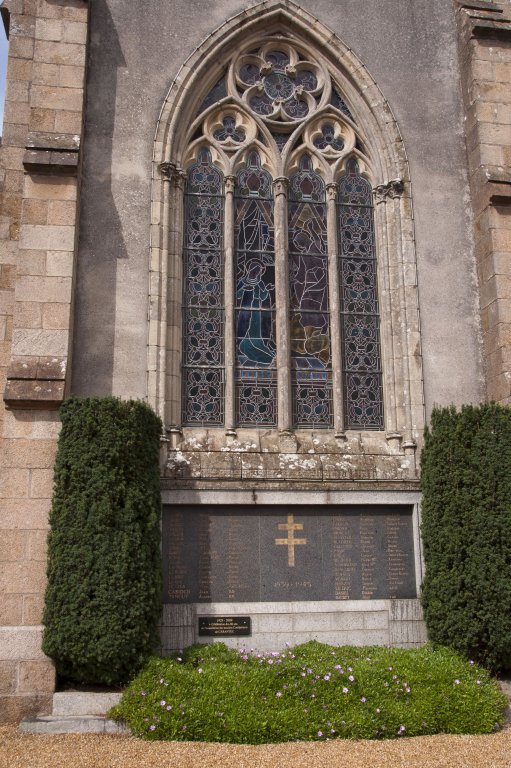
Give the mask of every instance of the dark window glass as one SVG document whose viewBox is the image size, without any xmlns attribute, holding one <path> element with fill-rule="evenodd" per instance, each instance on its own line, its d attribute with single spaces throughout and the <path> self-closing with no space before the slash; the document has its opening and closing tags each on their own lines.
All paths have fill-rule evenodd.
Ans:
<svg viewBox="0 0 511 768">
<path fill-rule="evenodd" d="M 188 425 L 222 425 L 224 420 L 224 368 L 223 251 L 224 202 L 222 173 L 213 165 L 210 152 L 206 149 L 202 149 L 195 164 L 188 170 L 185 195 L 184 237 L 185 241 L 183 264 L 184 279 L 183 312 L 183 424 Z"/>
<path fill-rule="evenodd" d="M 342 351 L 343 359 L 345 427 L 355 429 L 383 429 L 383 397 L 379 325 L 379 312 L 372 199 L 372 190 L 367 180 L 362 177 L 356 159 L 350 159 L 347 165 L 346 172 L 339 182 L 338 213 L 339 261 L 342 322 Z"/>
</svg>

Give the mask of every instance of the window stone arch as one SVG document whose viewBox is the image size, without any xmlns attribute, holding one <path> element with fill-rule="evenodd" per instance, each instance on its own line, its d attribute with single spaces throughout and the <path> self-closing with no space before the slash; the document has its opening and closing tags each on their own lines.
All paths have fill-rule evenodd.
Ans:
<svg viewBox="0 0 511 768">
<path fill-rule="evenodd" d="M 272 199 L 275 228 L 275 310 L 277 356 L 275 376 L 268 375 L 265 384 L 278 392 L 274 424 L 260 424 L 279 433 L 281 446 L 297 446 L 296 432 L 308 427 L 304 418 L 297 418 L 297 392 L 302 384 L 297 378 L 293 360 L 311 340 L 319 350 L 324 334 L 318 326 L 292 340 L 293 319 L 289 299 L 289 229 L 291 204 L 289 182 L 308 163 L 324 184 L 326 279 L 330 317 L 331 419 L 325 424 L 310 423 L 310 429 L 322 428 L 333 452 L 348 452 L 356 442 L 361 452 L 394 456 L 387 473 L 400 479 L 416 477 L 415 449 L 423 427 L 422 374 L 409 173 L 403 144 L 392 111 L 367 71 L 350 50 L 317 21 L 292 2 L 273 2 L 251 8 L 228 22 L 198 48 L 182 68 L 168 94 L 158 123 L 153 166 L 153 216 L 151 258 L 148 390 L 150 402 L 161 415 L 169 433 L 171 453 L 186 447 L 193 421 L 183 431 L 181 366 L 183 358 L 182 288 L 184 280 L 182 255 L 186 217 L 184 203 L 190 170 L 205 151 L 223 178 L 225 257 L 221 279 L 226 296 L 235 296 L 236 280 L 235 228 L 237 177 L 253 159 L 272 180 Z M 346 320 L 341 319 L 349 310 L 341 284 L 348 272 L 351 284 L 366 280 L 369 294 L 378 295 L 381 323 L 371 345 L 379 350 L 372 381 L 348 369 L 346 360 L 365 353 L 363 349 L 347 351 Z M 247 413 L 247 402 L 240 406 L 241 387 L 260 386 L 248 372 L 244 383 L 236 353 L 236 330 L 241 309 L 228 300 L 223 311 L 223 414 L 213 426 L 219 430 L 215 437 L 207 436 L 206 443 L 218 447 L 251 423 L 239 413 Z M 346 197 L 349 184 L 356 177 L 366 207 L 374 208 L 374 233 L 371 258 L 364 261 L 365 277 L 343 253 L 341 222 L 355 203 Z M 379 409 L 371 424 L 350 414 L 350 385 L 379 392 Z M 351 313 L 351 339 L 367 334 L 361 311 Z M 383 461 L 375 462 L 367 474 L 369 480 L 387 476 Z M 178 475 L 192 470 L 173 464 Z M 209 429 L 202 419 L 196 426 Z"/>
</svg>

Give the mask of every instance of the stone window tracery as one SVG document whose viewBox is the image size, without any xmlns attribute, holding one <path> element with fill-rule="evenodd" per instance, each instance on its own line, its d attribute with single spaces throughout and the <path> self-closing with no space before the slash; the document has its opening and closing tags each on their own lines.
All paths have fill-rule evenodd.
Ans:
<svg viewBox="0 0 511 768">
<path fill-rule="evenodd" d="M 239 426 L 279 427 L 282 432 L 297 428 L 364 429 L 383 430 L 383 392 L 370 159 L 361 149 L 364 145 L 350 110 L 325 64 L 285 37 L 267 40 L 233 57 L 221 78 L 214 83 L 190 126 L 182 165 L 186 174 L 184 215 L 182 381 L 182 423 L 189 426 L 225 426 L 228 432 Z"/>
</svg>

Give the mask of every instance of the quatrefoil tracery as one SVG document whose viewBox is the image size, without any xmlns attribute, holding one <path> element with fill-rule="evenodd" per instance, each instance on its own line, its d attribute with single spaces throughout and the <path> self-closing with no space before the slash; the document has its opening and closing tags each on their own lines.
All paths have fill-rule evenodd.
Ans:
<svg viewBox="0 0 511 768">
<path fill-rule="evenodd" d="M 265 44 L 258 50 L 240 56 L 234 63 L 233 72 L 235 84 L 244 101 L 254 113 L 270 123 L 294 123 L 304 119 L 315 111 L 328 79 L 322 68 L 318 63 L 302 58 L 294 47 L 284 41 L 273 41 Z"/>
<path fill-rule="evenodd" d="M 226 177 L 235 174 L 250 152 L 256 150 L 263 166 L 274 177 L 287 176 L 297 168 L 304 152 L 311 156 L 316 169 L 328 183 L 333 182 L 337 174 L 345 167 L 348 157 L 356 155 L 368 173 L 367 158 L 362 150 L 357 128 L 343 101 L 339 107 L 334 97 L 340 98 L 325 64 L 284 38 L 273 38 L 261 42 L 258 48 L 250 48 L 232 58 L 223 81 L 222 92 L 214 96 L 219 87 L 218 82 L 209 93 L 217 101 L 212 103 L 209 95 L 203 102 L 210 102 L 196 117 L 189 129 L 190 142 L 183 161 L 184 168 L 192 164 L 203 147 L 208 147 Z"/>
</svg>

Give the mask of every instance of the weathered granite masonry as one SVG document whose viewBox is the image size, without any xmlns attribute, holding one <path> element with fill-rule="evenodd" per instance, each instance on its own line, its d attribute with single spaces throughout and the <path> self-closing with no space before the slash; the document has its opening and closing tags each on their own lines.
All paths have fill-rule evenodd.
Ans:
<svg viewBox="0 0 511 768">
<path fill-rule="evenodd" d="M 8 0 L 2 10 L 10 13 L 10 38 L 5 111 L 1 151 L 2 195 L 0 242 L 0 375 L 4 396 L 0 408 L 0 722 L 50 710 L 55 682 L 53 664 L 41 653 L 41 617 L 45 582 L 47 522 L 53 482 L 53 467 L 59 424 L 55 409 L 65 394 L 72 322 L 72 288 L 77 220 L 78 172 L 84 90 L 88 5 L 81 0 Z"/>
<path fill-rule="evenodd" d="M 475 227 L 477 270 L 480 291 L 479 295 L 488 398 L 511 405 L 511 3 L 467 2 L 458 0 L 459 47 L 466 118 L 467 149 Z"/>
<path fill-rule="evenodd" d="M 185 428 L 181 440 L 172 432 L 163 482 L 164 489 L 236 488 L 246 484 L 255 489 L 287 489 L 292 492 L 301 489 L 333 490 L 340 488 L 354 490 L 374 486 L 376 481 L 379 489 L 416 489 L 418 477 L 414 444 L 402 449 L 400 439 L 382 439 L 373 433 L 357 433 L 340 439 L 323 431 L 297 431 L 291 436 L 279 436 L 275 431 L 238 429 L 236 436 L 227 436 L 220 430 L 198 430 Z"/>
</svg>

